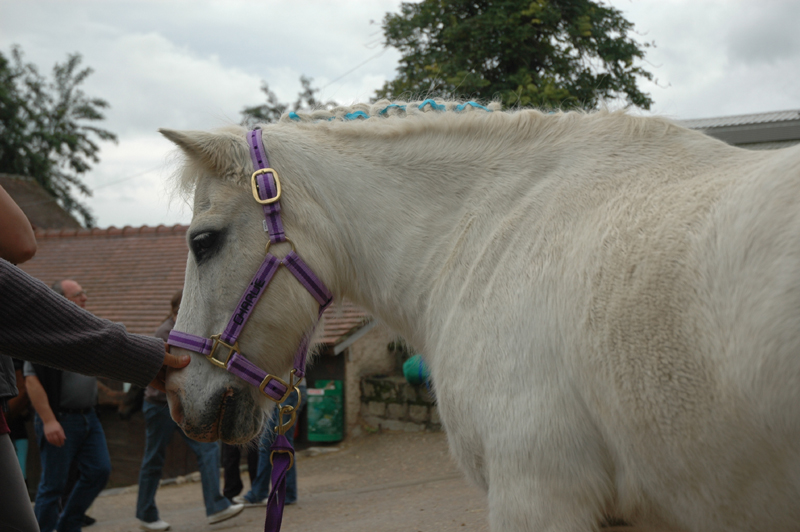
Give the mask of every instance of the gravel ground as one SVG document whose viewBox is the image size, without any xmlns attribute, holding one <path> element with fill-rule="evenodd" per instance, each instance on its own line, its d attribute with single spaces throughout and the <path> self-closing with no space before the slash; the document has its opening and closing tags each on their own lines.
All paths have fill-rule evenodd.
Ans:
<svg viewBox="0 0 800 532">
<path fill-rule="evenodd" d="M 428 532 L 469 531 L 488 531 L 485 494 L 465 480 L 449 456 L 445 435 L 441 433 L 383 433 L 362 436 L 339 446 L 339 450 L 311 456 L 313 449 L 302 452 L 298 460 L 299 503 L 285 509 L 282 531 L 286 532 L 315 530 L 327 532 L 421 531 Z M 199 481 L 160 487 L 157 497 L 161 518 L 171 524 L 173 531 L 226 530 L 263 531 L 264 507 L 246 508 L 239 516 L 215 525 L 207 525 Z M 134 486 L 103 492 L 88 513 L 97 519 L 96 525 L 86 528 L 86 532 L 121 532 L 138 530 L 139 521 L 135 519 L 136 490 Z M 243 482 L 248 483 L 247 474 L 243 473 Z"/>
</svg>

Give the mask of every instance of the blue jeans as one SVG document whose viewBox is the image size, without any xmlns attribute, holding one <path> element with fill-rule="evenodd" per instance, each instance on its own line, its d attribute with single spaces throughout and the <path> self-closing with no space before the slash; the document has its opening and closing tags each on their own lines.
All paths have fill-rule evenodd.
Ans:
<svg viewBox="0 0 800 532">
<path fill-rule="evenodd" d="M 270 458 L 270 448 L 276 434 L 273 429 L 277 424 L 279 407 L 275 409 L 263 432 L 259 446 L 258 469 L 250 489 L 244 498 L 251 503 L 256 503 L 268 497 L 271 479 L 272 469 Z M 297 478 L 296 459 L 286 476 L 286 493 L 285 504 L 294 504 L 297 500 Z M 295 392 L 281 405 L 297 406 L 298 398 Z M 286 434 L 289 443 L 294 445 L 294 433 L 295 425 Z M 306 386 L 298 386 L 304 401 L 306 397 Z M 305 402 L 303 402 L 297 412 L 298 419 Z"/>
<path fill-rule="evenodd" d="M 45 438 L 41 419 L 37 414 L 33 422 L 40 449 L 41 466 L 42 470 L 34 510 L 41 532 L 80 532 L 83 515 L 106 484 L 110 474 L 111 466 L 105 436 L 99 419 L 92 409 L 88 414 L 64 413 L 59 414 L 59 421 L 67 438 L 61 448 L 50 444 Z M 77 464 L 80 476 L 59 516 L 59 500 L 65 490 L 70 467 L 74 460 Z"/>
<path fill-rule="evenodd" d="M 158 510 L 155 504 L 155 496 L 161 476 L 166 454 L 166 449 L 175 430 L 181 434 L 197 457 L 201 476 L 202 490 L 207 516 L 224 510 L 232 504 L 221 495 L 219 487 L 219 449 L 216 442 L 198 442 L 187 437 L 172 419 L 167 405 L 144 401 L 142 408 L 146 424 L 146 434 L 145 449 L 139 477 L 136 517 L 145 522 L 154 522 L 159 520 Z"/>
</svg>

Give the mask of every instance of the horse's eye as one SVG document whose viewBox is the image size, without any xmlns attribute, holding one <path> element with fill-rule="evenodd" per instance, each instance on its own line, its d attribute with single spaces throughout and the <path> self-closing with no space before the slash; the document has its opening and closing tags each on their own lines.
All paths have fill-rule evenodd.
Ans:
<svg viewBox="0 0 800 532">
<path fill-rule="evenodd" d="M 218 251 L 221 246 L 222 236 L 221 232 L 217 231 L 206 231 L 194 235 L 191 239 L 191 248 L 197 263 L 199 264 L 209 259 Z"/>
</svg>

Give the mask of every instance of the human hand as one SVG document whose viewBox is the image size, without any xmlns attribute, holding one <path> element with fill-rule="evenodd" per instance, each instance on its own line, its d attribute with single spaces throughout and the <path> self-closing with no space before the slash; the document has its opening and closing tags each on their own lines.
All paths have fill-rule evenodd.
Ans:
<svg viewBox="0 0 800 532">
<path fill-rule="evenodd" d="M 62 427 L 58 421 L 54 419 L 54 420 L 44 423 L 44 432 L 47 442 L 59 448 L 65 444 L 66 437 Z"/>
<path fill-rule="evenodd" d="M 165 352 L 165 356 L 161 370 L 157 373 L 156 378 L 149 384 L 158 390 L 165 392 L 165 381 L 167 368 L 181 369 L 189 364 L 191 359 L 190 355 L 183 355 L 175 356 L 168 352 L 169 346 L 167 346 Z"/>
</svg>

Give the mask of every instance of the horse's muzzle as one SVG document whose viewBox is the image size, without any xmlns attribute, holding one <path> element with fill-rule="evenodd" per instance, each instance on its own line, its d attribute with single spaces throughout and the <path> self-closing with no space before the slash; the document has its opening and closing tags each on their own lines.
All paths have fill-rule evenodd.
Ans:
<svg viewBox="0 0 800 532">
<path fill-rule="evenodd" d="M 171 416 L 188 437 L 198 441 L 209 442 L 219 440 L 231 444 L 243 444 L 252 440 L 261 430 L 263 415 L 261 408 L 255 403 L 249 389 L 227 387 L 220 390 L 204 401 L 199 409 L 187 403 L 186 394 L 181 391 L 169 391 L 168 396 Z"/>
</svg>

